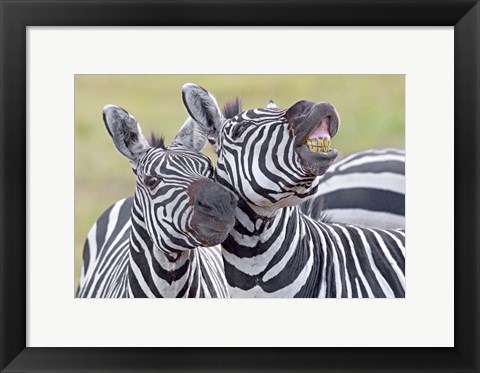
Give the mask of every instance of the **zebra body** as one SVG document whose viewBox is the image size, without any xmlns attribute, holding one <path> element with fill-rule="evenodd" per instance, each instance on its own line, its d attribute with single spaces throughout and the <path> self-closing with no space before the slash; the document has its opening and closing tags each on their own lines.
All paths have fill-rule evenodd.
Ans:
<svg viewBox="0 0 480 373">
<path fill-rule="evenodd" d="M 400 231 L 363 228 L 351 225 L 322 223 L 306 216 L 296 207 L 288 207 L 282 209 L 267 221 L 259 217 L 238 222 L 223 245 L 224 265 L 232 297 L 390 297 L 403 297 L 405 281 L 404 276 L 405 265 L 404 232 Z M 246 206 L 240 204 L 239 209 L 243 212 L 236 215 L 251 216 L 256 215 Z"/>
<path fill-rule="evenodd" d="M 300 205 L 302 212 L 315 219 L 325 217 L 332 221 L 373 228 L 388 229 L 396 229 L 405 228 L 405 151 L 397 149 L 371 149 L 349 155 L 339 161 L 335 162 L 325 174 L 319 177 L 318 191 L 314 196 Z"/>
<path fill-rule="evenodd" d="M 131 229 L 131 223 L 130 219 L 133 197 L 131 197 L 117 202 L 106 210 L 95 223 L 90 230 L 84 245 L 82 267 L 79 285 L 76 296 L 83 298 L 124 298 L 128 297 L 129 240 Z"/>
<path fill-rule="evenodd" d="M 310 218 L 301 212 L 298 205 L 317 194 L 321 176 L 328 170 L 339 152 L 330 149 L 330 140 L 338 130 L 339 118 L 332 104 L 301 101 L 286 110 L 274 108 L 256 109 L 242 112 L 230 119 L 222 117 L 214 98 L 201 87 L 190 84 L 183 87 L 184 102 L 191 116 L 205 132 L 216 149 L 218 157 L 216 175 L 217 181 L 236 193 L 240 200 L 235 213 L 236 225 L 222 245 L 226 276 L 232 296 L 265 297 L 405 297 L 405 236 L 403 231 L 371 229 L 342 224 L 329 224 Z"/>
<path fill-rule="evenodd" d="M 107 106 L 104 110 L 104 121 L 117 149 L 129 159 L 137 179 L 137 188 L 134 196 L 117 202 L 102 215 L 89 232 L 84 249 L 82 274 L 77 293 L 77 297 L 229 297 L 228 290 L 218 244 L 224 240 L 233 225 L 236 200 L 233 194 L 211 180 L 213 176 L 213 167 L 209 159 L 199 152 L 207 142 L 205 136 L 195 131 L 192 120 L 188 119 L 168 149 L 160 142 L 155 146 L 150 146 L 143 136 L 136 119 L 119 107 Z"/>
</svg>

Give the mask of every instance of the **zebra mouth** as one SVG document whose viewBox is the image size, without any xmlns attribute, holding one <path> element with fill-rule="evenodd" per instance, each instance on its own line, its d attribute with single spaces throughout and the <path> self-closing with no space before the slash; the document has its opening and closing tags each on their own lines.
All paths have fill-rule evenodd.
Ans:
<svg viewBox="0 0 480 373">
<path fill-rule="evenodd" d="M 319 125 L 310 133 L 302 145 L 306 145 L 309 151 L 315 153 L 321 153 L 326 154 L 332 151 L 331 147 L 330 124 L 329 126 L 330 119 L 327 117 L 321 120 Z"/>
<path fill-rule="evenodd" d="M 296 148 L 296 152 L 305 170 L 311 174 L 317 176 L 323 175 L 338 156 L 338 151 L 331 148 L 331 140 L 330 135 L 322 130 L 318 130 L 323 127 L 321 125 L 312 132 L 305 142 Z"/>
<path fill-rule="evenodd" d="M 308 153 L 315 153 L 319 159 L 326 159 L 335 158 L 338 153 L 336 150 L 331 147 L 332 143 L 330 134 L 328 128 L 328 118 L 323 118 L 320 125 L 311 132 L 305 141 L 301 146 L 303 150 L 302 151 L 308 150 Z"/>
<path fill-rule="evenodd" d="M 332 148 L 331 138 L 336 134 L 339 123 L 339 118 L 334 107 L 330 104 L 323 103 L 313 105 L 307 115 L 295 126 L 296 138 L 294 143 L 296 147 L 296 152 L 299 157 L 302 164 L 306 171 L 316 176 L 323 175 L 328 169 L 338 155 L 338 151 Z"/>
<path fill-rule="evenodd" d="M 310 174 L 316 176 L 320 176 L 324 174 L 335 160 L 338 156 L 338 152 L 336 149 L 332 149 L 326 152 L 319 151 L 311 152 L 306 144 L 297 148 L 296 152 L 304 169 Z"/>
<path fill-rule="evenodd" d="M 194 227 L 194 231 L 196 232 L 200 241 L 202 242 L 203 246 L 214 246 L 222 243 L 227 237 L 230 231 L 233 227 L 233 224 L 231 225 L 226 224 L 221 227 L 202 224 L 199 224 Z"/>
<path fill-rule="evenodd" d="M 212 215 L 196 211 L 191 221 L 191 226 L 197 239 L 201 242 L 203 246 L 214 246 L 222 243 L 227 237 L 229 233 L 233 228 L 235 221 L 234 214 L 233 216 L 234 208 L 231 212 L 219 217 L 212 217 Z"/>
</svg>

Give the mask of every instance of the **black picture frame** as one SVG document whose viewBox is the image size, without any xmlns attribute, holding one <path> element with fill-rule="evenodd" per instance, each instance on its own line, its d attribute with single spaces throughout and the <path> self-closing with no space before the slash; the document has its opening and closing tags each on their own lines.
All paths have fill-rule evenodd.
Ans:
<svg viewBox="0 0 480 373">
<path fill-rule="evenodd" d="M 76 371 L 223 371 L 337 371 L 353 372 L 392 371 L 479 372 L 479 289 L 479 164 L 480 6 L 477 0 L 390 1 L 364 0 L 311 1 L 307 0 L 253 1 L 182 0 L 172 1 L 141 0 L 103 1 L 0 0 L 1 22 L 0 173 L 0 254 L 1 294 L 0 369 L 5 372 Z M 26 26 L 103 26 L 182 25 L 216 26 L 220 25 L 265 26 L 321 25 L 382 26 L 455 26 L 455 101 L 454 146 L 455 170 L 446 170 L 446 178 L 455 175 L 455 348 L 445 348 L 217 348 L 26 348 L 26 214 L 28 203 L 26 199 L 26 138 Z M 440 158 L 447 155 L 439 148 Z"/>
</svg>

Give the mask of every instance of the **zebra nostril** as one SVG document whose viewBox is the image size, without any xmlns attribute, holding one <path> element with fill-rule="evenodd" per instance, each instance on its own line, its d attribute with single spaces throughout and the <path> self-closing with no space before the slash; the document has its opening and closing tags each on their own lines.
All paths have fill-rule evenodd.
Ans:
<svg viewBox="0 0 480 373">
<path fill-rule="evenodd" d="M 207 210 L 211 210 L 212 208 L 209 204 L 201 201 L 202 200 L 197 200 L 197 206 L 201 207 L 202 208 Z"/>
<path fill-rule="evenodd" d="M 234 194 L 223 187 L 212 182 L 208 187 L 203 189 L 196 194 L 194 201 L 194 206 L 197 212 L 205 215 L 219 222 L 225 222 L 231 220 L 237 205 L 237 199 Z"/>
</svg>

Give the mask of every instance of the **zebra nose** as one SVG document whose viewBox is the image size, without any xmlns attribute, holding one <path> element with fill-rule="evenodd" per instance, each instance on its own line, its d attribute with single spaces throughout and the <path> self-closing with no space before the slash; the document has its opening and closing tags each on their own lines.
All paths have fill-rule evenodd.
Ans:
<svg viewBox="0 0 480 373">
<path fill-rule="evenodd" d="M 198 210 L 199 211 L 205 214 L 216 218 L 223 219 L 227 222 L 233 218 L 233 213 L 237 205 L 237 200 L 233 194 L 224 188 L 212 183 L 209 188 L 200 193 L 198 193 L 195 199 L 195 205 Z"/>
</svg>

